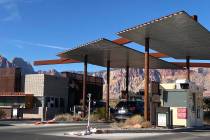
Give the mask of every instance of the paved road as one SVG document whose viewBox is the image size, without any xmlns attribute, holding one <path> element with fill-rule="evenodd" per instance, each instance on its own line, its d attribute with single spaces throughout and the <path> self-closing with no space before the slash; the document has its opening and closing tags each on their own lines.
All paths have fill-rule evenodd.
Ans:
<svg viewBox="0 0 210 140">
<path fill-rule="evenodd" d="M 175 140 L 179 139 L 184 140 L 206 140 L 210 139 L 210 130 L 196 131 L 192 132 L 166 133 L 148 133 L 120 134 L 104 134 L 80 137 L 74 136 L 76 137 L 63 136 L 64 132 L 71 131 L 73 131 L 85 129 L 85 125 L 74 125 L 70 126 L 60 126 L 40 127 L 36 126 L 31 128 L 27 128 L 21 127 L 20 128 L 14 127 L 0 127 L 0 140 L 70 140 L 68 139 L 75 140 L 85 140 L 93 139 L 97 140 L 97 139 L 101 140 L 104 139 L 109 140 L 107 139 L 118 140 L 128 140 L 126 139 L 133 140 L 137 140 L 141 139 L 148 140 Z M 96 128 L 103 127 L 107 127 L 110 125 L 104 124 L 96 124 Z"/>
<path fill-rule="evenodd" d="M 78 125 L 73 125 L 69 124 L 71 125 L 50 126 L 33 126 L 31 127 L 22 125 L 24 126 L 21 126 L 1 126 L 0 129 L 0 140 L 58 140 L 56 139 L 63 140 L 69 140 L 69 137 L 64 137 L 52 135 L 45 135 L 48 134 L 53 134 L 57 133 L 64 134 L 63 132 L 75 131 L 80 130 L 84 130 L 86 129 L 86 125 L 84 124 Z M 109 124 L 105 124 L 101 123 L 102 124 L 95 124 L 92 126 L 99 128 L 108 128 L 109 126 Z M 87 138 L 71 138 L 71 140 L 80 140 L 85 139 Z"/>
</svg>

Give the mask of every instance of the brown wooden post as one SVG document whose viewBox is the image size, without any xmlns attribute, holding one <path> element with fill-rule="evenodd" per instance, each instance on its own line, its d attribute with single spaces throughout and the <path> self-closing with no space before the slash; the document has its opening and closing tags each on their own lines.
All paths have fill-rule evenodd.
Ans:
<svg viewBox="0 0 210 140">
<path fill-rule="evenodd" d="M 187 75 L 187 80 L 190 81 L 190 56 L 186 56 L 186 61 Z M 193 20 L 197 22 L 198 20 L 198 19 L 197 15 L 193 15 L 192 18 Z"/>
<path fill-rule="evenodd" d="M 129 66 L 127 66 L 126 69 L 126 99 L 129 100 Z"/>
<path fill-rule="evenodd" d="M 109 96 L 110 82 L 110 60 L 108 60 L 107 63 L 107 89 L 106 102 L 106 119 L 108 122 L 109 118 Z"/>
<path fill-rule="evenodd" d="M 83 117 L 85 117 L 86 111 L 86 102 L 87 88 L 87 59 L 88 59 L 87 55 L 85 55 L 84 60 L 84 67 L 83 82 L 83 102 L 82 100 L 83 106 Z"/>
<path fill-rule="evenodd" d="M 188 56 L 186 57 L 186 61 L 187 75 L 187 80 L 190 81 L 190 57 Z"/>
<path fill-rule="evenodd" d="M 149 38 L 145 38 L 145 59 L 144 74 L 144 116 L 145 120 L 149 121 Z"/>
<path fill-rule="evenodd" d="M 197 22 L 198 20 L 198 16 L 197 15 L 193 15 L 192 18 L 193 20 Z"/>
</svg>

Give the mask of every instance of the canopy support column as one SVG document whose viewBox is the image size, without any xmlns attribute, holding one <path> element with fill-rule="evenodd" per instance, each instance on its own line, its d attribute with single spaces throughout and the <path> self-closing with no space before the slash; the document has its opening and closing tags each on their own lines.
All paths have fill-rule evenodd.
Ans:
<svg viewBox="0 0 210 140">
<path fill-rule="evenodd" d="M 126 99 L 129 100 L 129 66 L 127 66 L 126 69 Z"/>
<path fill-rule="evenodd" d="M 107 89 L 106 102 L 106 120 L 109 120 L 109 96 L 110 82 L 110 60 L 108 60 L 107 63 Z"/>
<path fill-rule="evenodd" d="M 83 106 L 83 117 L 85 117 L 86 111 L 86 102 L 87 88 L 87 61 L 88 57 L 89 56 L 85 55 L 84 60 L 84 67 L 83 82 L 83 102 L 82 100 Z"/>
<path fill-rule="evenodd" d="M 149 38 L 145 38 L 145 59 L 144 74 L 144 116 L 145 120 L 149 121 Z"/>
<path fill-rule="evenodd" d="M 190 81 L 190 57 L 188 56 L 186 57 L 186 61 L 187 75 L 187 80 Z"/>
</svg>

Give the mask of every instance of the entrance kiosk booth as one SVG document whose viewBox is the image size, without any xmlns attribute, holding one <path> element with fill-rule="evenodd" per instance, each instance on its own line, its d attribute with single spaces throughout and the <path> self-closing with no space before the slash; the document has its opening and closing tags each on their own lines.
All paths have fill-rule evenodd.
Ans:
<svg viewBox="0 0 210 140">
<path fill-rule="evenodd" d="M 165 84 L 161 84 L 160 86 L 161 90 L 161 106 L 166 107 L 170 107 L 170 109 L 172 113 L 172 125 L 175 126 L 183 126 L 187 127 L 198 126 L 202 126 L 203 124 L 203 108 L 202 104 L 203 96 L 203 88 L 198 86 L 194 83 L 193 82 L 189 82 L 186 80 L 176 80 L 176 83 Z"/>
</svg>

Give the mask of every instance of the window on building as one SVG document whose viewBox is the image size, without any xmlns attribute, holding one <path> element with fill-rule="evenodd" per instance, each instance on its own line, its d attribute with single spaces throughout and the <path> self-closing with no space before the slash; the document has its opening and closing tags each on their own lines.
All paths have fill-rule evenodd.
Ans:
<svg viewBox="0 0 210 140">
<path fill-rule="evenodd" d="M 192 111 L 196 111 L 196 106 L 195 108 L 196 104 L 196 94 L 194 92 L 192 95 L 193 106 L 192 104 Z"/>
<path fill-rule="evenodd" d="M 55 98 L 55 108 L 58 108 L 59 106 L 59 102 L 58 98 Z"/>
<path fill-rule="evenodd" d="M 48 106 L 50 101 L 50 97 L 45 97 L 45 107 L 50 107 Z"/>
<path fill-rule="evenodd" d="M 60 98 L 60 107 L 64 107 L 64 99 L 62 98 Z"/>
<path fill-rule="evenodd" d="M 167 91 L 163 91 L 163 101 L 166 102 L 168 101 L 168 92 Z"/>
<path fill-rule="evenodd" d="M 200 108 L 198 108 L 197 111 L 197 118 L 200 118 Z"/>
</svg>

